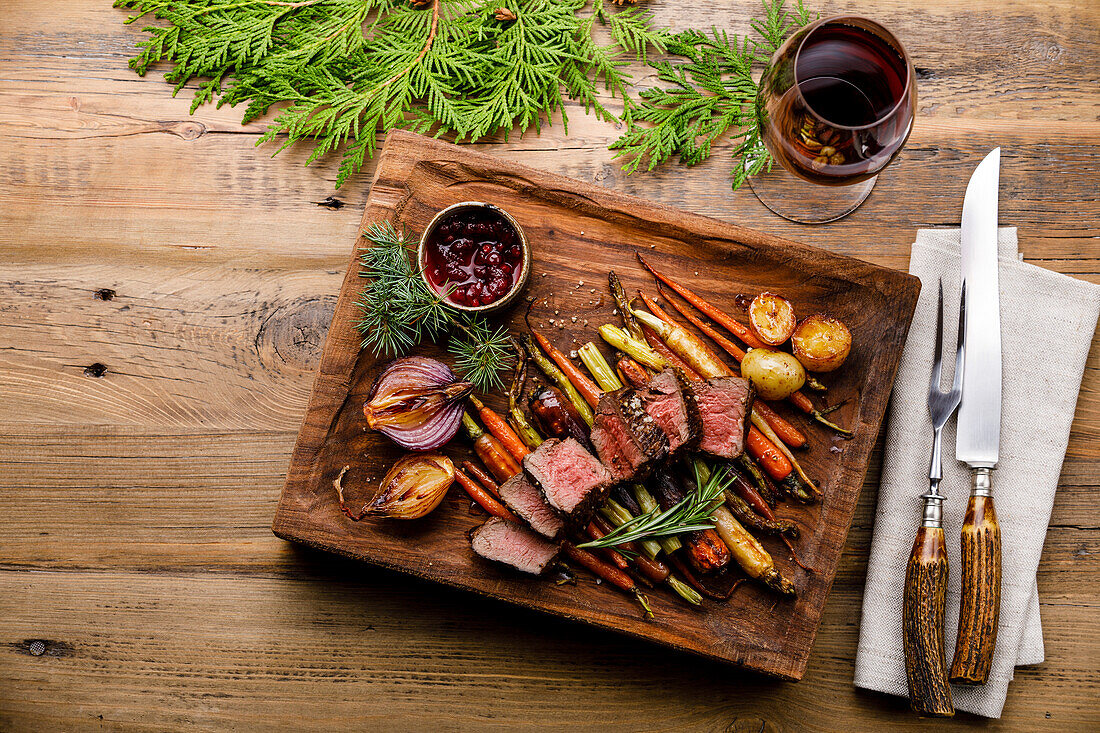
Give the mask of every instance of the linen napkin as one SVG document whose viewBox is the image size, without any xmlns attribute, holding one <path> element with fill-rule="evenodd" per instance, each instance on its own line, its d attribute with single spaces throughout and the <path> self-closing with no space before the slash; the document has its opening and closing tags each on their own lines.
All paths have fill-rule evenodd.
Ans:
<svg viewBox="0 0 1100 733">
<path fill-rule="evenodd" d="M 1000 461 L 993 476 L 994 494 L 1002 536 L 1002 589 L 997 645 L 987 685 L 974 687 L 952 686 L 955 709 L 1000 718 L 1015 667 L 1042 662 L 1044 653 L 1035 578 L 1068 439 L 1083 371 L 1100 311 L 1100 287 L 1019 261 L 1015 228 L 1001 228 L 998 237 L 1003 380 Z M 921 494 L 926 492 L 933 429 L 926 404 L 935 340 L 938 279 L 942 277 L 945 299 L 943 379 L 951 383 L 961 281 L 960 230 L 920 230 L 911 253 L 910 272 L 920 278 L 923 285 L 893 390 L 874 531 L 865 590 L 854 683 L 859 687 L 907 697 L 902 636 L 902 602 L 905 570 L 921 515 Z M 950 572 L 945 621 L 945 651 L 950 665 L 957 629 L 961 579 L 960 531 L 970 488 L 969 468 L 954 459 L 955 419 L 944 427 L 943 512 Z"/>
</svg>

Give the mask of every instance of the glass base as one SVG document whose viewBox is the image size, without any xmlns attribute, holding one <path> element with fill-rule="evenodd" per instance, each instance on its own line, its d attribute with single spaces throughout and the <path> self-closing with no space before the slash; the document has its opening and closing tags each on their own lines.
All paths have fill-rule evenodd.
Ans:
<svg viewBox="0 0 1100 733">
<path fill-rule="evenodd" d="M 858 183 L 846 186 L 828 186 L 810 183 L 786 171 L 781 165 L 774 164 L 771 171 L 752 176 L 747 179 L 750 187 L 760 202 L 776 214 L 791 221 L 808 224 L 819 224 L 839 220 L 858 208 L 868 197 L 875 184 L 877 176 Z"/>
</svg>

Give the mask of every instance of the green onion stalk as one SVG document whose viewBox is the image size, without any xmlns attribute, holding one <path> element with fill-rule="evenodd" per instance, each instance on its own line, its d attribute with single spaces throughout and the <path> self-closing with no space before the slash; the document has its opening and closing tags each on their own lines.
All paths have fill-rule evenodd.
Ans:
<svg viewBox="0 0 1100 733">
<path fill-rule="evenodd" d="M 624 386 L 594 343 L 588 342 L 581 346 L 578 352 L 581 361 L 592 375 L 598 386 L 604 391 L 609 392 L 620 389 Z"/>
</svg>

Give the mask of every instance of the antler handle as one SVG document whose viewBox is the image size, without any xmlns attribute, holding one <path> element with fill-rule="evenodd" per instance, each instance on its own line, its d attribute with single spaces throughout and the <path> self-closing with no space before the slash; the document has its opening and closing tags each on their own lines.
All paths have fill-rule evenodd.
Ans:
<svg viewBox="0 0 1100 733">
<path fill-rule="evenodd" d="M 1001 538 L 991 490 L 992 485 L 990 469 L 978 468 L 972 470 L 974 488 L 968 501 L 961 537 L 962 583 L 958 634 L 950 676 L 950 681 L 957 684 L 980 685 L 987 681 L 996 645 L 999 614 L 1001 578 Z"/>
<path fill-rule="evenodd" d="M 948 572 L 948 563 L 942 526 L 920 526 L 907 567 L 903 608 L 903 624 L 906 671 L 911 707 L 921 717 L 949 717 L 954 715 L 951 692 L 947 677 L 943 630 Z"/>
</svg>

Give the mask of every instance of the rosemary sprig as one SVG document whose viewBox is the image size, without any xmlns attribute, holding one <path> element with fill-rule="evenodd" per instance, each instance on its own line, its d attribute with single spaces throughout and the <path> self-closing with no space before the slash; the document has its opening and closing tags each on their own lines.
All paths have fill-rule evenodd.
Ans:
<svg viewBox="0 0 1100 733">
<path fill-rule="evenodd" d="M 448 349 L 455 357 L 455 369 L 483 392 L 502 385 L 499 372 L 510 367 L 513 359 L 507 332 L 503 327 L 494 328 L 481 316 L 459 313 L 448 307 L 441 296 L 430 290 L 412 263 L 414 244 L 405 232 L 398 233 L 390 221 L 370 226 L 363 234 L 371 245 L 360 253 L 360 276 L 369 280 L 356 304 L 361 314 L 355 328 L 363 335 L 362 347 L 378 355 L 400 356 L 426 340 L 437 341 L 450 333 Z"/>
<path fill-rule="evenodd" d="M 656 507 L 620 525 L 600 539 L 577 546 L 584 548 L 596 548 L 613 547 L 626 543 L 676 535 L 691 531 L 712 529 L 714 525 L 711 516 L 717 503 L 721 501 L 725 490 L 732 484 L 733 478 L 722 468 L 711 471 L 709 476 L 702 476 L 697 461 L 694 465 L 696 490 L 666 511 Z"/>
</svg>

